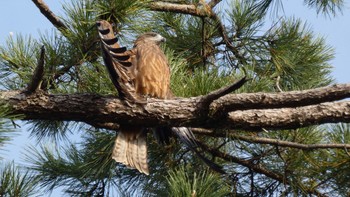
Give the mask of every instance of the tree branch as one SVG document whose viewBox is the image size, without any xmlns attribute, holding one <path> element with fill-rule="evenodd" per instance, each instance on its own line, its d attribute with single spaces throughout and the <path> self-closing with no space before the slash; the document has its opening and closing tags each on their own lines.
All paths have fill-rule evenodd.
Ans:
<svg viewBox="0 0 350 197">
<path fill-rule="evenodd" d="M 50 95 L 39 91 L 31 95 L 27 95 L 19 91 L 6 91 L 0 92 L 0 102 L 8 103 L 12 107 L 15 114 L 23 114 L 26 119 L 61 120 L 86 122 L 90 124 L 103 125 L 107 123 L 111 124 L 138 125 L 146 127 L 163 126 L 169 126 L 176 127 L 180 126 L 210 128 L 224 128 L 254 130 L 261 130 L 262 128 L 273 129 L 297 128 L 316 124 L 340 122 L 350 122 L 350 101 L 321 103 L 313 105 L 305 106 L 305 100 L 297 97 L 302 92 L 307 95 L 315 94 L 308 99 L 319 98 L 319 101 L 328 100 L 335 100 L 327 94 L 323 94 L 323 91 L 308 90 L 299 92 L 288 92 L 289 96 L 284 93 L 264 93 L 227 95 L 225 98 L 236 97 L 235 104 L 241 107 L 237 110 L 226 113 L 225 118 L 219 118 L 211 113 L 209 117 L 208 109 L 203 107 L 201 100 L 203 96 L 170 100 L 148 99 L 144 108 L 136 106 L 132 107 L 127 106 L 120 100 L 111 96 L 103 96 L 91 94 Z M 279 98 L 283 96 L 288 101 L 293 103 L 293 108 L 271 108 L 268 98 Z M 337 85 L 326 88 L 331 94 L 333 93 L 339 96 L 336 98 L 345 98 L 349 91 L 350 85 Z M 222 100 L 220 99 L 214 101 L 215 105 L 211 105 L 209 111 L 217 111 L 216 108 L 225 104 L 226 99 Z M 263 101 L 268 104 L 263 107 L 261 99 L 250 100 L 251 105 L 245 106 L 245 102 L 250 99 L 255 97 L 260 98 L 261 94 L 265 95 Z M 272 103 L 279 106 L 278 102 L 285 103 L 287 101 L 275 99 Z M 259 106 L 263 109 L 255 109 L 251 106 Z M 228 109 L 233 107 L 227 105 Z M 220 109 L 227 111 L 224 107 Z"/>
<path fill-rule="evenodd" d="M 215 117 L 221 117 L 225 116 L 228 112 L 236 110 L 253 109 L 279 108 L 286 107 L 293 107 L 304 106 L 326 102 L 329 102 L 344 99 L 350 97 L 350 84 L 337 84 L 335 85 L 312 89 L 311 90 L 295 91 L 276 93 L 252 93 L 230 94 L 222 97 L 215 101 L 211 105 L 211 109 L 216 110 L 211 112 Z"/>
<path fill-rule="evenodd" d="M 212 1 L 208 2 L 208 6 L 212 8 L 213 8 L 223 0 L 210 0 Z"/>
<path fill-rule="evenodd" d="M 201 103 L 202 102 L 207 103 L 209 104 L 213 102 L 213 101 L 238 89 L 244 85 L 244 83 L 248 81 L 246 78 L 247 77 L 242 77 L 242 78 L 236 81 L 232 84 L 228 86 L 221 88 L 217 90 L 213 91 L 206 95 L 202 97 Z"/>
<path fill-rule="evenodd" d="M 46 3 L 42 0 L 32 0 L 34 4 L 38 7 L 41 13 L 64 35 L 65 35 L 65 30 L 67 30 L 68 29 L 66 25 L 52 12 Z"/>
<path fill-rule="evenodd" d="M 154 2 L 150 3 L 149 8 L 153 11 L 171 12 L 178 13 L 187 14 L 195 16 L 204 17 L 208 16 L 204 9 L 197 9 L 199 8 L 195 5 L 191 4 L 179 4 L 167 2 L 157 1 Z"/>
<path fill-rule="evenodd" d="M 180 4 L 165 2 L 154 2 L 150 4 L 149 8 L 154 11 L 170 12 L 186 14 L 199 17 L 207 17 L 211 19 L 215 22 L 218 32 L 222 38 L 227 48 L 230 49 L 240 63 L 244 65 L 246 64 L 245 58 L 240 55 L 238 49 L 232 45 L 232 44 L 226 31 L 225 27 L 220 19 L 217 15 L 212 9 L 217 4 L 222 0 L 213 0 L 207 4 L 203 1 L 204 5 L 200 4 L 199 5 L 187 4 Z"/>
<path fill-rule="evenodd" d="M 39 89 L 43 79 L 44 73 L 45 55 L 45 49 L 42 45 L 40 55 L 37 66 L 34 71 L 32 78 L 29 84 L 28 83 L 27 91 L 28 93 L 32 93 L 38 90 Z"/>
<path fill-rule="evenodd" d="M 205 150 L 209 151 L 213 156 L 218 157 L 225 160 L 226 161 L 233 162 L 248 168 L 256 172 L 278 181 L 281 183 L 287 184 L 291 184 L 287 177 L 286 177 L 279 173 L 274 171 L 270 170 L 263 166 L 263 164 L 255 162 L 255 160 L 254 159 L 246 160 L 239 158 L 212 148 L 200 142 L 197 143 Z M 316 188 L 311 188 L 313 189 L 309 189 L 306 191 L 310 194 L 314 194 L 318 196 L 326 196 L 318 191 Z"/>
<path fill-rule="evenodd" d="M 241 140 L 248 142 L 255 143 L 263 144 L 276 145 L 276 146 L 294 148 L 305 150 L 324 149 L 350 149 L 350 144 L 304 144 L 293 142 L 276 139 L 267 138 L 263 137 L 257 137 L 237 135 L 230 135 L 230 137 L 232 137 L 236 139 Z"/>
<path fill-rule="evenodd" d="M 295 142 L 287 141 L 276 139 L 263 137 L 253 136 L 248 136 L 244 135 L 236 134 L 232 131 L 232 132 L 228 131 L 224 133 L 222 132 L 218 133 L 213 130 L 201 128 L 191 128 L 192 132 L 197 134 L 199 135 L 203 135 L 213 137 L 222 137 L 226 138 L 228 137 L 239 140 L 245 141 L 251 143 L 266 144 L 284 147 L 294 148 L 303 150 L 324 149 L 343 149 L 345 150 L 350 149 L 350 144 L 339 144 L 335 143 L 321 144 L 304 144 Z"/>
<path fill-rule="evenodd" d="M 233 128 L 237 128 L 251 130 L 261 130 L 262 128 L 271 129 L 293 129 L 313 125 L 327 123 L 350 122 L 350 101 L 345 101 L 343 102 L 334 102 L 324 103 L 302 107 L 292 108 L 264 109 L 238 110 L 233 112 L 229 112 L 228 119 L 223 123 L 227 124 L 234 125 Z"/>
</svg>

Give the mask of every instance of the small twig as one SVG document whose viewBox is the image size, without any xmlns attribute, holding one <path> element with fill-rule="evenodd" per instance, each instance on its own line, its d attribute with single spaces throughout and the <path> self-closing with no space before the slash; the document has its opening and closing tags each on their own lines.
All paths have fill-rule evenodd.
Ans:
<svg viewBox="0 0 350 197">
<path fill-rule="evenodd" d="M 206 34 L 205 27 L 205 18 L 203 17 L 201 17 L 202 27 L 201 26 L 202 30 L 201 28 L 202 33 L 201 31 L 202 35 L 202 48 L 201 53 L 203 65 L 204 68 L 206 68 L 206 52 L 205 47 L 206 43 L 205 45 L 206 40 L 205 35 Z"/>
<path fill-rule="evenodd" d="M 112 130 L 118 130 L 120 127 L 120 125 L 115 123 L 101 122 L 86 121 L 86 123 L 96 128 L 102 128 Z"/>
<path fill-rule="evenodd" d="M 275 145 L 280 147 L 284 147 L 293 148 L 304 150 L 325 149 L 343 149 L 346 151 L 350 148 L 350 144 L 339 144 L 335 143 L 327 144 L 304 144 L 296 142 L 286 141 L 282 140 L 263 137 L 249 136 L 240 135 L 229 133 L 222 133 L 224 132 L 218 133 L 214 133 L 214 131 L 209 129 L 197 128 L 191 128 L 194 134 L 195 133 L 201 135 L 209 136 L 214 137 L 228 137 L 247 142 L 254 143 L 262 144 Z"/>
<path fill-rule="evenodd" d="M 279 84 L 281 78 L 279 74 L 276 79 L 276 86 L 279 92 L 284 92 L 281 88 L 280 86 L 280 82 Z"/>
<path fill-rule="evenodd" d="M 234 91 L 238 89 L 242 86 L 244 85 L 244 83 L 248 81 L 245 76 L 243 77 L 237 81 L 230 85 L 219 89 L 212 92 L 202 97 L 201 102 L 207 105 L 210 105 L 211 102 L 221 97 Z"/>
<path fill-rule="evenodd" d="M 220 0 L 211 0 L 208 4 L 209 7 L 213 8 L 222 1 Z"/>
<path fill-rule="evenodd" d="M 43 79 L 44 73 L 45 55 L 45 51 L 44 44 L 41 48 L 40 57 L 39 57 L 37 66 L 34 71 L 32 78 L 29 84 L 28 83 L 27 92 L 28 93 L 30 94 L 40 89 L 41 84 Z"/>
</svg>

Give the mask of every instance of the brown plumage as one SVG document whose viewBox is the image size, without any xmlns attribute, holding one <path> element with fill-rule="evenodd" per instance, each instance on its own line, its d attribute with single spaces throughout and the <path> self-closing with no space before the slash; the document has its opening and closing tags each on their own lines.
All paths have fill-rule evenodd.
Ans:
<svg viewBox="0 0 350 197">
<path fill-rule="evenodd" d="M 167 99 L 172 97 L 170 86 L 170 72 L 166 56 L 158 45 L 166 39 L 158 34 L 152 32 L 143 34 L 138 37 L 134 43 L 133 49 L 127 51 L 117 45 L 117 38 L 114 36 L 111 25 L 106 21 L 99 21 L 97 24 L 102 42 L 103 57 L 112 81 L 119 93 L 120 97 L 128 101 L 136 103 L 143 103 L 143 97 L 151 97 L 163 99 Z M 147 159 L 146 132 L 144 128 L 125 126 L 121 125 L 120 131 L 116 140 L 112 155 L 113 159 L 129 167 L 138 169 L 141 173 L 149 174 Z"/>
<path fill-rule="evenodd" d="M 142 98 L 136 93 L 134 83 L 134 72 L 135 66 L 130 61 L 130 51 L 126 51 L 126 47 L 120 47 L 118 43 L 118 39 L 114 35 L 112 27 L 109 22 L 102 20 L 104 21 L 98 21 L 97 24 L 101 41 L 101 46 L 103 58 L 112 82 L 116 88 L 121 98 L 129 102 L 138 103 L 142 103 Z"/>
<path fill-rule="evenodd" d="M 173 95 L 170 89 L 170 71 L 168 65 L 167 59 L 162 50 L 160 49 L 159 44 L 165 40 L 161 35 L 152 32 L 143 34 L 136 39 L 133 49 L 127 51 L 125 47 L 119 47 L 118 40 L 114 35 L 112 27 L 107 21 L 98 21 L 97 24 L 101 41 L 101 47 L 104 61 L 111 79 L 119 94 L 120 98 L 129 103 L 146 104 L 145 97 L 153 97 L 163 99 L 172 99 Z M 112 155 L 113 159 L 129 167 L 134 168 L 145 174 L 149 174 L 147 159 L 146 128 L 121 125 L 119 134 L 116 139 Z M 168 136 L 170 131 L 176 135 L 188 148 L 194 152 L 210 167 L 214 170 L 221 173 L 225 173 L 220 166 L 206 158 L 202 154 L 203 150 L 197 145 L 197 141 L 190 128 L 182 127 L 163 128 L 159 127 L 155 129 L 158 139 L 164 142 L 168 142 Z"/>
<path fill-rule="evenodd" d="M 172 95 L 170 88 L 170 72 L 166 56 L 165 55 L 159 46 L 159 44 L 166 40 L 158 34 L 150 32 L 152 33 L 146 33 L 138 37 L 134 44 L 133 53 L 131 57 L 132 63 L 134 65 L 136 65 L 135 73 L 135 83 L 136 93 L 142 95 L 146 95 L 152 97 L 163 99 L 169 99 Z"/>
</svg>

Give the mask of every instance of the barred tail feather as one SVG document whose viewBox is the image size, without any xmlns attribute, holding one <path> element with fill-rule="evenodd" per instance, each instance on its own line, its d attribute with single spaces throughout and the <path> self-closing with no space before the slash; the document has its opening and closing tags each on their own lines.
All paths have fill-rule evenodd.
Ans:
<svg viewBox="0 0 350 197">
<path fill-rule="evenodd" d="M 118 162 L 123 163 L 123 164 L 128 165 L 128 163 L 126 159 L 127 152 L 127 141 L 125 135 L 124 136 L 123 132 L 119 132 L 119 133 L 115 141 L 114 147 L 112 155 L 112 159 L 113 159 Z"/>
<path fill-rule="evenodd" d="M 138 146 L 137 144 L 138 149 L 137 153 L 138 160 L 138 164 L 140 168 L 138 169 L 143 173 L 149 175 L 149 172 L 147 160 L 147 150 L 146 137 L 145 133 L 141 134 L 144 136 L 138 138 L 140 139 L 137 140 Z"/>
<path fill-rule="evenodd" d="M 122 131 L 118 134 L 113 151 L 112 155 L 112 159 L 113 159 L 117 162 L 121 163 L 131 168 L 135 168 L 140 172 L 148 175 L 149 173 L 147 158 L 146 134 L 142 129 L 141 129 L 130 131 Z"/>
</svg>

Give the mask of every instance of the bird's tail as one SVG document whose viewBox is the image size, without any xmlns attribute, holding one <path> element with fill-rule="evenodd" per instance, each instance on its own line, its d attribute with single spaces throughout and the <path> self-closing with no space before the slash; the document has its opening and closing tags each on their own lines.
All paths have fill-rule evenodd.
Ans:
<svg viewBox="0 0 350 197">
<path fill-rule="evenodd" d="M 147 161 L 147 153 L 146 136 L 146 132 L 141 128 L 135 128 L 131 129 L 125 130 L 120 131 L 116 139 L 112 155 L 112 158 L 117 162 L 119 162 L 131 168 L 135 168 L 141 172 L 148 175 L 149 171 Z"/>
</svg>

